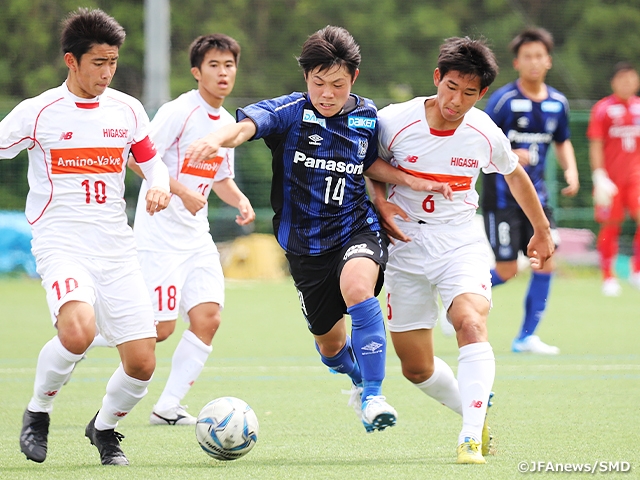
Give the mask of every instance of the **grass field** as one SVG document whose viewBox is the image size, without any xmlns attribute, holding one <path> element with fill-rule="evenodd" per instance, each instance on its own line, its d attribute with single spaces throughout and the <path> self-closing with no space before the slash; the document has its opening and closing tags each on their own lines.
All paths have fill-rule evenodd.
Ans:
<svg viewBox="0 0 640 480">
<path fill-rule="evenodd" d="M 192 427 L 151 427 L 147 419 L 168 375 L 171 356 L 180 332 L 157 346 L 158 367 L 148 394 L 118 428 L 126 437 L 122 446 L 132 465 L 127 468 L 101 467 L 97 451 L 84 436 L 84 427 L 99 407 L 107 381 L 119 361 L 113 349 L 95 349 L 77 367 L 72 379 L 56 400 L 49 437 L 49 455 L 44 465 L 27 461 L 19 449 L 18 440 L 22 414 L 31 394 L 38 349 L 54 334 L 39 281 L 14 278 L 0 280 L 2 331 L 0 338 L 0 386 L 3 392 L 0 413 L 0 479 L 178 479 L 193 478 L 222 479 L 510 479 L 524 476 L 517 471 L 519 462 L 592 463 L 597 461 L 630 462 L 629 473 L 602 473 L 607 478 L 638 478 L 640 470 L 639 434 L 640 430 L 640 293 L 625 285 L 622 298 L 602 298 L 596 273 L 573 271 L 559 276 L 555 281 L 547 315 L 539 331 L 544 340 L 561 348 L 562 355 L 548 358 L 510 353 L 510 343 L 519 325 L 527 274 L 494 291 L 494 308 L 490 316 L 490 336 L 497 360 L 496 396 L 489 415 L 497 449 L 486 465 L 455 465 L 455 447 L 461 419 L 420 392 L 401 377 L 398 360 L 390 347 L 384 393 L 400 414 L 397 427 L 367 435 L 340 391 L 349 387 L 346 377 L 329 374 L 319 361 L 299 311 L 297 296 L 290 282 L 229 282 L 223 324 L 214 342 L 214 350 L 200 378 L 184 401 L 195 415 L 212 398 L 228 395 L 244 398 L 255 410 L 261 424 L 258 444 L 246 457 L 230 463 L 211 460 L 197 445 Z M 435 333 L 437 354 L 457 369 L 457 347 L 454 339 L 442 335 L 439 330 Z M 528 473 L 536 478 L 583 478 L 586 473 Z"/>
</svg>

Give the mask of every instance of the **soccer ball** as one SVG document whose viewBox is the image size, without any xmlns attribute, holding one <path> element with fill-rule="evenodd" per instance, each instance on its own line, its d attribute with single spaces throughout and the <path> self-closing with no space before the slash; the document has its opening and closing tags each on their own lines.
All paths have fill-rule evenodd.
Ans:
<svg viewBox="0 0 640 480">
<path fill-rule="evenodd" d="M 211 401 L 203 407 L 197 418 L 196 431 L 196 437 L 202 449 L 213 458 L 220 460 L 235 460 L 247 454 L 254 446 L 257 441 L 259 426 L 256 414 L 248 404 L 242 400 L 234 397 L 222 397 Z"/>
</svg>

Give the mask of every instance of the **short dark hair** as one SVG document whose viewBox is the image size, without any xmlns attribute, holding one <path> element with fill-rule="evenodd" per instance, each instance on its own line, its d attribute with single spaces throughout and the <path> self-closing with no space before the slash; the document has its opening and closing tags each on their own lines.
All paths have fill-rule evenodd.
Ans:
<svg viewBox="0 0 640 480">
<path fill-rule="evenodd" d="M 613 79 L 618 73 L 630 71 L 637 71 L 633 64 L 627 61 L 623 61 L 616 63 L 613 68 L 611 79 Z"/>
<path fill-rule="evenodd" d="M 99 9 L 78 8 L 78 10 L 70 13 L 63 22 L 62 26 L 61 41 L 61 46 L 64 53 L 72 53 L 78 62 L 83 55 L 89 51 L 95 44 L 105 44 L 119 48 L 123 43 L 126 36 L 125 30 L 115 19 Z"/>
<path fill-rule="evenodd" d="M 468 36 L 464 37 L 452 37 L 447 39 L 440 47 L 437 66 L 439 70 L 441 79 L 450 71 L 456 71 L 464 75 L 472 75 L 480 78 L 480 86 L 481 90 L 491 85 L 497 76 L 499 70 L 496 58 L 492 51 L 487 45 L 484 39 L 472 39 Z"/>
<path fill-rule="evenodd" d="M 347 30 L 341 27 L 333 26 L 329 25 L 309 36 L 303 45 L 301 54 L 297 59 L 304 72 L 305 76 L 310 72 L 319 67 L 323 71 L 335 66 L 345 67 L 352 77 L 354 77 L 361 61 L 360 48 L 351 35 Z"/>
<path fill-rule="evenodd" d="M 529 27 L 525 29 L 513 39 L 509 45 L 510 49 L 517 58 L 519 50 L 524 44 L 538 42 L 542 43 L 550 55 L 554 48 L 554 42 L 552 34 L 544 28 L 536 27 Z"/>
<path fill-rule="evenodd" d="M 208 51 L 215 49 L 224 52 L 228 51 L 233 54 L 236 65 L 238 64 L 241 52 L 241 48 L 236 40 L 224 34 L 217 33 L 197 37 L 192 43 L 190 47 L 190 57 L 191 67 L 195 67 L 200 68 Z"/>
</svg>

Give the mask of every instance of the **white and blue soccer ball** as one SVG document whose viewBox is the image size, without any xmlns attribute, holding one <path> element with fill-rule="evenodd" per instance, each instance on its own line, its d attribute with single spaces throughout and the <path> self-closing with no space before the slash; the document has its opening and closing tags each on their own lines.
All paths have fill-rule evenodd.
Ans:
<svg viewBox="0 0 640 480">
<path fill-rule="evenodd" d="M 235 460 L 247 454 L 256 445 L 259 428 L 257 416 L 251 407 L 243 400 L 233 397 L 222 397 L 211 401 L 203 407 L 197 418 L 196 431 L 196 437 L 203 450 L 212 457 L 219 460 Z"/>
</svg>

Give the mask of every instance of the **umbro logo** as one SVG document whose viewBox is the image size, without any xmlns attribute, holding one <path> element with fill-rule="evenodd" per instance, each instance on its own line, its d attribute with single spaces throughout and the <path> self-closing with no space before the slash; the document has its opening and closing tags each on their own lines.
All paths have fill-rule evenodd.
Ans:
<svg viewBox="0 0 640 480">
<path fill-rule="evenodd" d="M 318 146 L 322 143 L 321 142 L 323 139 L 320 135 L 316 134 L 312 134 L 314 135 L 309 136 L 309 144 Z"/>
<path fill-rule="evenodd" d="M 377 353 L 381 353 L 381 348 L 384 344 L 373 341 L 371 341 L 366 345 L 360 348 L 363 351 L 362 355 L 368 355 Z"/>
<path fill-rule="evenodd" d="M 62 132 L 61 136 L 60 136 L 59 140 L 69 140 L 72 138 L 73 132 Z"/>
</svg>

